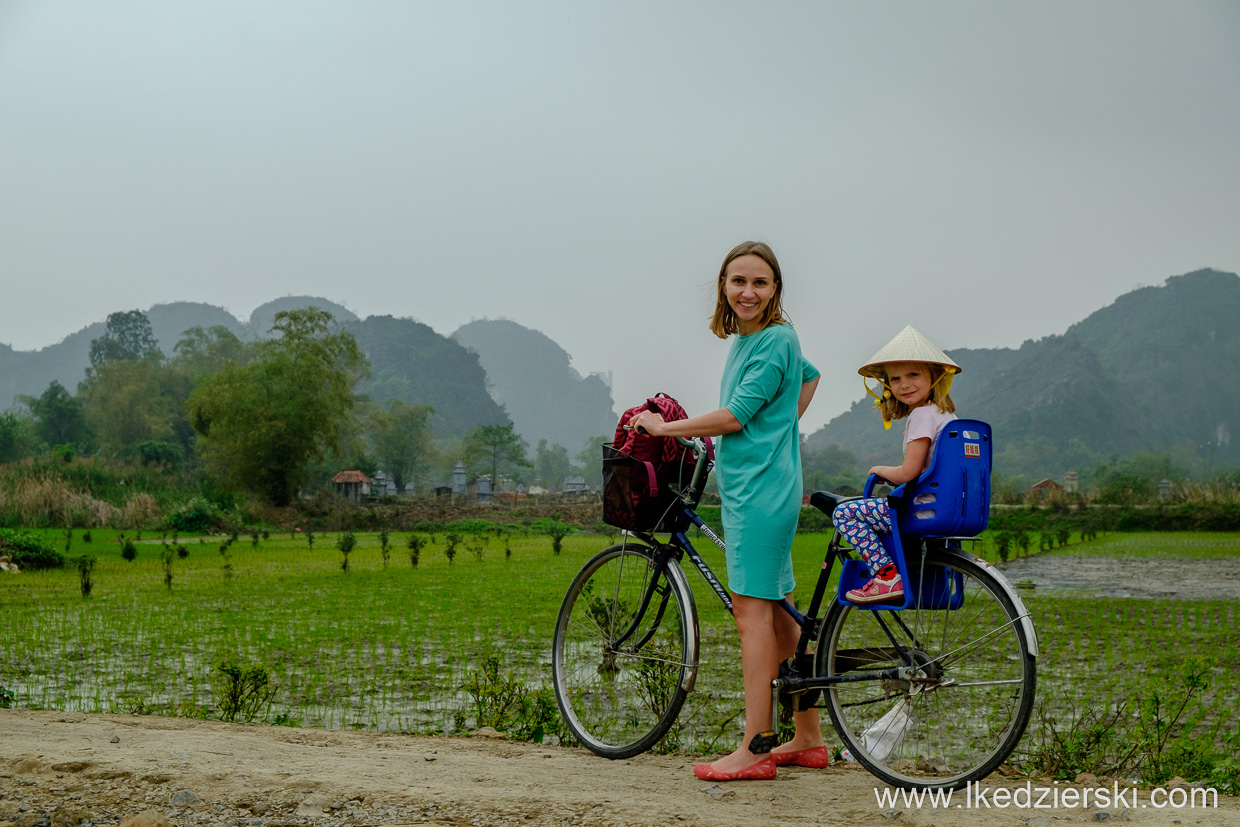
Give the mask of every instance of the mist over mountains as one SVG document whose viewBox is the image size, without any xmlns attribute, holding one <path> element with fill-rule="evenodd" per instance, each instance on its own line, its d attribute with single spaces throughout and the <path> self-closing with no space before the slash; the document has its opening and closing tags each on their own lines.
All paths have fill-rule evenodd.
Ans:
<svg viewBox="0 0 1240 827">
<path fill-rule="evenodd" d="M 1027 341 L 1019 349 L 957 349 L 948 352 L 964 369 L 951 388 L 958 415 L 989 421 L 995 430 L 996 472 L 1061 477 L 1063 472 L 1141 453 L 1166 454 L 1180 473 L 1203 473 L 1240 464 L 1240 444 L 1231 440 L 1240 425 L 1240 383 L 1232 381 L 1240 360 L 1240 275 L 1208 269 L 1168 278 L 1163 285 L 1136 289 L 1070 327 L 1065 333 Z M 819 451 L 835 444 L 854 454 L 863 470 L 877 463 L 890 463 L 900 456 L 901 423 L 885 432 L 868 396 L 806 438 L 806 448 Z"/>
</svg>

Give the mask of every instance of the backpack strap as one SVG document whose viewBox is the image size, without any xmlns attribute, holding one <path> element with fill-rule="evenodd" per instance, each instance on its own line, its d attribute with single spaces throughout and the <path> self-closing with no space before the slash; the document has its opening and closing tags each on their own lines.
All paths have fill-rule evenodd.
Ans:
<svg viewBox="0 0 1240 827">
<path fill-rule="evenodd" d="M 659 492 L 658 482 L 654 464 L 648 461 L 642 463 L 646 468 L 648 477 L 649 491 L 651 497 L 657 497 Z"/>
</svg>

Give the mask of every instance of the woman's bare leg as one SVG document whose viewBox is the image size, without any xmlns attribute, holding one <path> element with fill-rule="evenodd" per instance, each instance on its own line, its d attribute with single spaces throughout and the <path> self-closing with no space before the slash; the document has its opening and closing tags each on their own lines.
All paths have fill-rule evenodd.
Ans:
<svg viewBox="0 0 1240 827">
<path fill-rule="evenodd" d="M 807 709 L 796 713 L 794 717 L 795 731 L 793 738 L 772 752 L 795 751 L 824 746 L 824 741 L 821 729 L 820 709 Z M 801 631 L 800 627 L 787 612 L 776 606 L 773 619 L 776 634 L 779 662 L 786 660 L 794 655 Z M 788 594 L 787 599 L 792 603 L 792 595 Z M 768 685 L 768 706 L 769 704 L 769 683 Z"/>
<path fill-rule="evenodd" d="M 744 735 L 740 744 L 734 752 L 710 765 L 719 772 L 736 772 L 766 759 L 767 755 L 755 755 L 748 750 L 754 736 L 772 729 L 770 684 L 778 674 L 779 655 L 774 614 L 785 614 L 774 601 L 742 595 L 733 595 L 733 610 L 741 644 L 743 678 L 746 709 Z"/>
</svg>

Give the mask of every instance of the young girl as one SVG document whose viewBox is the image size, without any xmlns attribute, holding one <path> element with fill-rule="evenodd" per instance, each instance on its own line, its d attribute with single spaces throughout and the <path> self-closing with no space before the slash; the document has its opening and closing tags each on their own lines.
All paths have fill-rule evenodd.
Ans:
<svg viewBox="0 0 1240 827">
<path fill-rule="evenodd" d="M 946 423 L 957 418 L 949 392 L 953 376 L 961 371 L 958 365 L 911 325 L 906 327 L 857 371 L 863 376 L 878 379 L 883 387 L 881 395 L 869 390 L 881 412 L 885 429 L 896 419 L 906 419 L 903 463 L 898 466 L 875 466 L 868 472 L 896 485 L 914 480 L 928 468 L 938 434 Z M 861 555 L 872 577 L 862 588 L 847 591 L 846 598 L 855 603 L 872 603 L 903 599 L 904 589 L 895 565 L 877 535 L 891 532 L 892 524 L 886 498 L 869 498 L 842 503 L 833 512 L 833 522 L 847 540 Z M 920 495 L 913 502 L 926 502 Z"/>
</svg>

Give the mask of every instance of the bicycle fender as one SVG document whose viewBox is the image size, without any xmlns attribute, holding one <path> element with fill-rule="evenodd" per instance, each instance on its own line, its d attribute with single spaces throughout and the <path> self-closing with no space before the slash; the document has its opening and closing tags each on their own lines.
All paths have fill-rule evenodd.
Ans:
<svg viewBox="0 0 1240 827">
<path fill-rule="evenodd" d="M 694 596 L 683 570 L 675 561 L 670 560 L 667 567 L 667 576 L 675 588 L 679 589 L 686 599 L 686 603 L 689 609 L 689 615 L 692 621 L 689 625 L 689 641 L 690 663 L 681 686 L 686 692 L 690 692 L 694 689 L 699 663 L 699 656 L 700 638 L 698 618 Z"/>
<path fill-rule="evenodd" d="M 948 547 L 942 550 L 945 554 L 959 557 L 987 569 L 990 575 L 994 577 L 999 586 L 1011 600 L 1019 616 L 1021 625 L 1025 632 L 1028 645 L 1029 653 L 1036 658 L 1039 654 L 1039 646 L 1036 631 L 1031 617 L 1021 598 L 1006 576 L 991 563 L 977 556 L 962 550 Z"/>
</svg>

